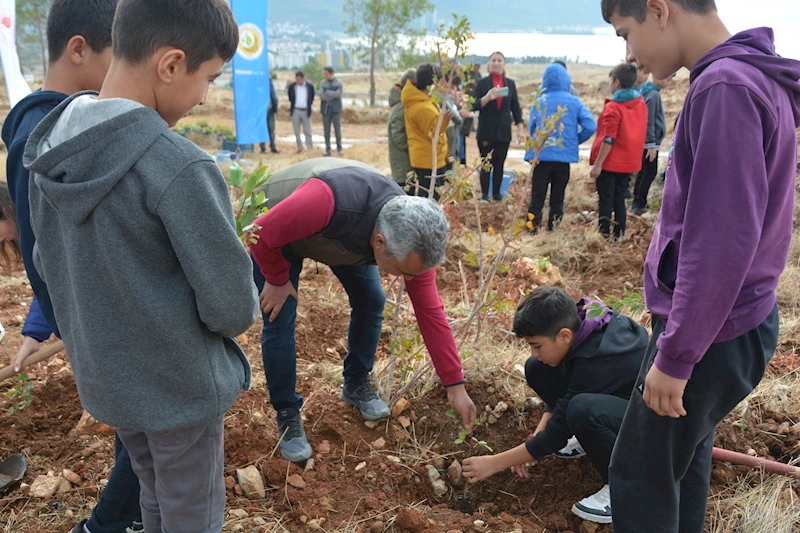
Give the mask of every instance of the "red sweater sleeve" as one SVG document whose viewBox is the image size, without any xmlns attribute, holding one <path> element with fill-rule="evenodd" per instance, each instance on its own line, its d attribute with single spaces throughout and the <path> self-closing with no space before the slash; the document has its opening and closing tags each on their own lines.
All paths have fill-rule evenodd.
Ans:
<svg viewBox="0 0 800 533">
<path fill-rule="evenodd" d="M 255 223 L 263 228 L 257 232 L 258 238 L 257 243 L 250 246 L 252 255 L 268 282 L 273 285 L 282 285 L 288 282 L 290 265 L 282 254 L 282 248 L 288 244 L 320 232 L 329 224 L 333 214 L 335 205 L 332 190 L 323 180 L 313 178 L 308 180 L 295 190 L 290 196 L 256 219 Z"/>
<path fill-rule="evenodd" d="M 444 306 L 437 289 L 435 268 L 425 274 L 406 281 L 407 290 L 413 305 L 420 330 L 438 376 L 444 386 L 450 386 L 464 382 L 462 366 L 451 328 L 444 312 Z"/>
</svg>

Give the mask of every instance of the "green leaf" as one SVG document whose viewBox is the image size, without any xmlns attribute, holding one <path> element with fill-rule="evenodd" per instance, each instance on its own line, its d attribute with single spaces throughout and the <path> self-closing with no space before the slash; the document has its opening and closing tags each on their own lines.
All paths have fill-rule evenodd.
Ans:
<svg viewBox="0 0 800 533">
<path fill-rule="evenodd" d="M 459 438 L 454 441 L 454 444 L 463 444 L 464 442 L 464 440 Z"/>
<path fill-rule="evenodd" d="M 453 409 L 449 409 L 446 413 L 446 416 L 453 418 L 458 418 L 458 416 L 457 412 Z"/>
</svg>

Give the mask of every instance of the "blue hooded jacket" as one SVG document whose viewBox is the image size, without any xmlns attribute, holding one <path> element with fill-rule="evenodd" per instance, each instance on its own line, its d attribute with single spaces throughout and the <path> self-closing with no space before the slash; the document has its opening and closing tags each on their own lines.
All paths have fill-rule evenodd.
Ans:
<svg viewBox="0 0 800 533">
<path fill-rule="evenodd" d="M 529 126 L 531 137 L 542 122 L 541 113 L 546 111 L 546 118 L 555 113 L 559 106 L 564 106 L 567 110 L 562 120 L 563 132 L 554 134 L 550 141 L 562 139 L 562 146 L 558 146 L 553 142 L 548 142 L 547 146 L 540 153 L 539 161 L 577 163 L 579 159 L 579 145 L 591 138 L 598 127 L 593 116 L 578 97 L 570 94 L 571 78 L 564 67 L 558 64 L 550 64 L 544 72 L 542 86 L 544 94 L 539 100 L 539 109 L 534 105 L 531 110 L 529 122 Z M 530 149 L 525 156 L 525 160 L 530 161 L 534 159 L 534 152 Z"/>
<path fill-rule="evenodd" d="M 8 149 L 7 168 L 7 179 L 10 196 L 16 207 L 20 249 L 25 268 L 34 293 L 34 299 L 32 303 L 21 334 L 42 341 L 48 339 L 52 333 L 59 334 L 49 294 L 46 285 L 34 267 L 32 255 L 35 239 L 30 221 L 29 195 L 29 179 L 30 173 L 23 165 L 23 153 L 30 134 L 46 115 L 61 103 L 68 96 L 59 92 L 37 90 L 19 102 L 7 116 L 2 128 L 2 139 Z"/>
</svg>

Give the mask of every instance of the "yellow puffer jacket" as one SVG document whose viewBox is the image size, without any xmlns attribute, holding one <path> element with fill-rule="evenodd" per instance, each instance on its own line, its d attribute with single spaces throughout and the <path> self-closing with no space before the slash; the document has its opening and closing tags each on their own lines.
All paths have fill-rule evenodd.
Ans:
<svg viewBox="0 0 800 533">
<path fill-rule="evenodd" d="M 427 93 L 420 90 L 409 80 L 401 93 L 401 101 L 405 109 L 405 120 L 409 154 L 412 167 L 419 169 L 432 169 L 432 142 L 441 111 L 434 104 Z M 442 168 L 447 164 L 449 155 L 446 132 L 449 120 L 445 119 L 442 123 L 437 146 L 437 167 Z"/>
</svg>

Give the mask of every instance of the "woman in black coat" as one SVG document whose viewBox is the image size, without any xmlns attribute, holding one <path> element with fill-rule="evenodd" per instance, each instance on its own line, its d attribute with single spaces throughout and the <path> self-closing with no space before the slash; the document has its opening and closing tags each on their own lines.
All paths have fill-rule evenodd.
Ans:
<svg viewBox="0 0 800 533">
<path fill-rule="evenodd" d="M 505 162 L 512 137 L 511 126 L 512 118 L 518 129 L 517 139 L 519 143 L 525 133 L 520 104 L 516 87 L 514 81 L 505 76 L 505 57 L 501 52 L 495 52 L 490 57 L 488 65 L 489 75 L 482 78 L 477 82 L 474 91 L 475 102 L 472 109 L 480 112 L 477 139 L 481 156 L 485 157 L 491 152 L 491 163 L 494 174 L 491 192 L 489 188 L 490 172 L 486 170 L 481 170 L 482 202 L 503 200 L 500 191 Z"/>
</svg>

